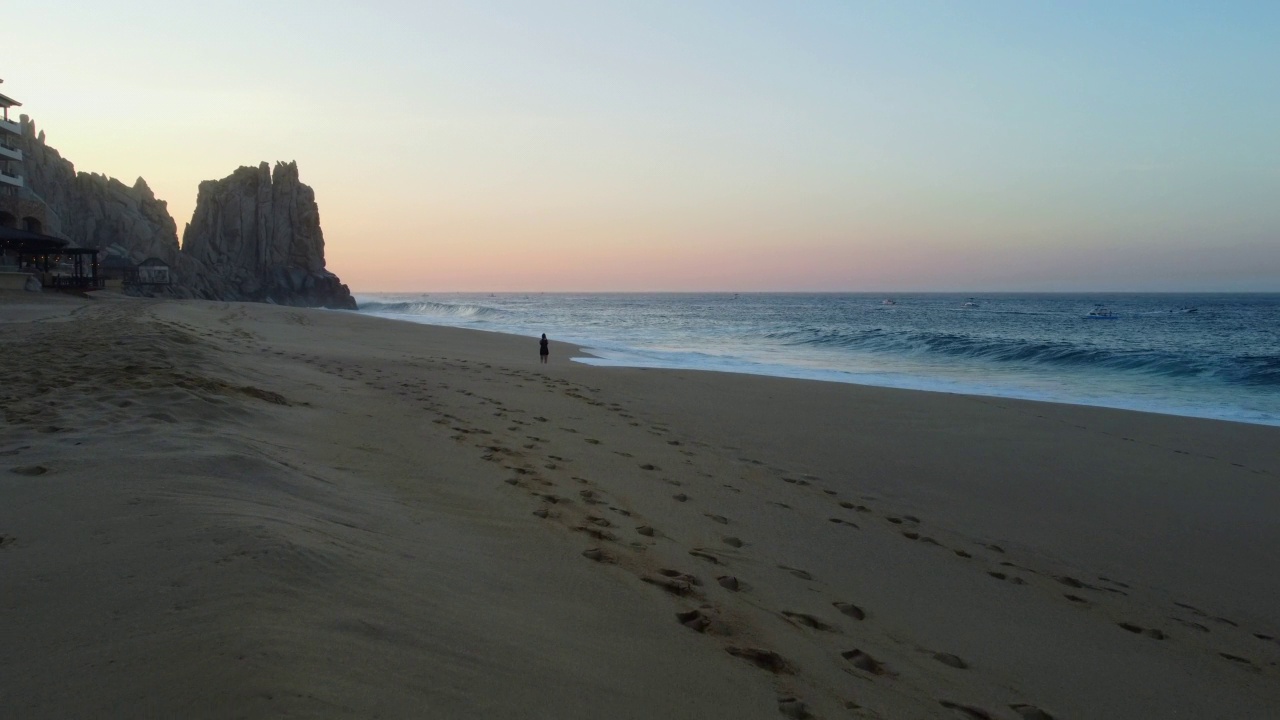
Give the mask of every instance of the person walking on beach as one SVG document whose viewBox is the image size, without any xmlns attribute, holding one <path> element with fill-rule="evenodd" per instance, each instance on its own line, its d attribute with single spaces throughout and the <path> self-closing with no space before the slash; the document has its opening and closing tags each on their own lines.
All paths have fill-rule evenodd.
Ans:
<svg viewBox="0 0 1280 720">
<path fill-rule="evenodd" d="M 545 333 L 541 335 L 539 355 L 541 363 L 545 364 L 548 362 L 549 350 L 549 342 Z"/>
</svg>

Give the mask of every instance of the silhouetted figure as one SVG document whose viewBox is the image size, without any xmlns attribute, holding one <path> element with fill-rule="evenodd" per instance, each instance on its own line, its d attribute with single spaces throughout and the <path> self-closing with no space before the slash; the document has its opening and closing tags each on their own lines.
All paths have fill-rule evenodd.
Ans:
<svg viewBox="0 0 1280 720">
<path fill-rule="evenodd" d="M 539 355 L 540 353 L 540 361 L 544 364 L 548 362 L 549 350 L 549 342 L 545 333 L 541 335 Z"/>
</svg>

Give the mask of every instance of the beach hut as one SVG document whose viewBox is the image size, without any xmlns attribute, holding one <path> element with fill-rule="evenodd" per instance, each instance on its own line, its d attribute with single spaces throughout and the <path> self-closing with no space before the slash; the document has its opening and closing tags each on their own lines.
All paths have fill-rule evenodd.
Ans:
<svg viewBox="0 0 1280 720">
<path fill-rule="evenodd" d="M 167 286 L 171 284 L 172 278 L 169 265 L 159 258 L 151 257 L 138 264 L 136 275 L 136 284 L 144 286 Z"/>
</svg>

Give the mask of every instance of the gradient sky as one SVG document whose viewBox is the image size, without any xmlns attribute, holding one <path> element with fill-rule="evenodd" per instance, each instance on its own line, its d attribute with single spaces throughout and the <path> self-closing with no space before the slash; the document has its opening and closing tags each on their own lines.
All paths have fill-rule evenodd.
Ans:
<svg viewBox="0 0 1280 720">
<path fill-rule="evenodd" d="M 262 161 L 295 160 L 320 204 L 329 267 L 356 291 L 847 290 L 851 291 L 1280 290 L 1280 2 L 661 2 L 391 2 L 8 0 L 0 4 L 6 28 L 2 92 L 17 99 L 76 169 L 147 181 L 182 226 L 191 218 L 198 183 Z"/>
</svg>

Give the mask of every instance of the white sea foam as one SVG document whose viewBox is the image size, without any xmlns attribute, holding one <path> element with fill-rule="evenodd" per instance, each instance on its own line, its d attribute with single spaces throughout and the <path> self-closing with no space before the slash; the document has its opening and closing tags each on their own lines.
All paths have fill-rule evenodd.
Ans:
<svg viewBox="0 0 1280 720">
<path fill-rule="evenodd" d="M 575 359 L 591 365 L 707 370 L 945 392 L 1041 400 L 1280 425 L 1280 342 L 1273 329 L 1280 320 L 1280 296 L 1126 296 L 1105 299 L 1122 317 L 1106 324 L 1082 320 L 1097 298 L 1078 296 L 1004 296 L 984 300 L 980 310 L 962 309 L 956 297 L 937 295 L 902 298 L 896 306 L 881 307 L 878 297 L 851 295 L 465 295 L 358 296 L 363 312 L 396 319 L 535 336 L 544 331 L 557 340 L 582 346 L 595 356 Z M 1176 309 L 1199 305 L 1199 313 L 1185 313 Z"/>
</svg>

